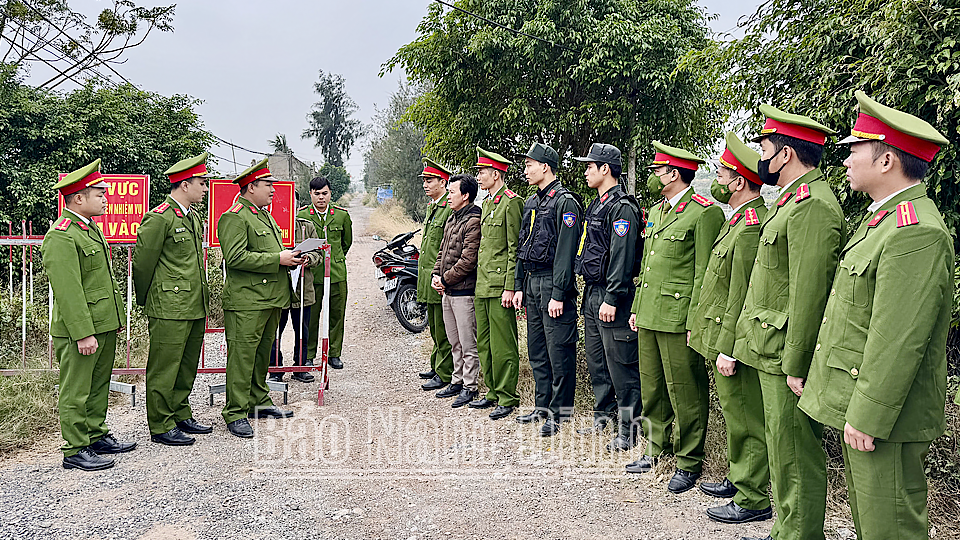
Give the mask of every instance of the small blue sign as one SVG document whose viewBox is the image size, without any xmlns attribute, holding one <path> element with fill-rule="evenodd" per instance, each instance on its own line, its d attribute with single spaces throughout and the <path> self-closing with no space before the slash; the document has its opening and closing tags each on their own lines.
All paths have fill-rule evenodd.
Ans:
<svg viewBox="0 0 960 540">
<path fill-rule="evenodd" d="M 622 219 L 614 222 L 613 227 L 614 231 L 618 236 L 623 237 L 628 233 L 630 226 L 630 221 Z"/>
</svg>

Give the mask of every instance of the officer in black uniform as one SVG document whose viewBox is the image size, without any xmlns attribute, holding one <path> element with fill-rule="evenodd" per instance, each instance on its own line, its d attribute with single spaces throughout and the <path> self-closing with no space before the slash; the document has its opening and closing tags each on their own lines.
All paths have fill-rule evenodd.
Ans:
<svg viewBox="0 0 960 540">
<path fill-rule="evenodd" d="M 582 304 L 586 357 L 597 402 L 594 423 L 594 430 L 601 428 L 604 415 L 610 415 L 614 406 L 611 394 L 615 392 L 616 403 L 619 407 L 619 433 L 607 447 L 608 451 L 628 450 L 635 444 L 641 410 L 637 335 L 628 325 L 635 288 L 633 280 L 637 239 L 641 224 L 639 207 L 620 187 L 618 181 L 622 169 L 621 152 L 613 145 L 594 143 L 587 156 L 574 158 L 587 164 L 585 175 L 589 187 L 597 190 L 598 195 L 586 209 L 585 224 L 576 260 L 576 272 L 584 277 L 586 288 Z"/>
<path fill-rule="evenodd" d="M 582 207 L 574 194 L 562 186 L 556 176 L 560 156 L 552 147 L 535 142 L 525 155 L 525 173 L 528 183 L 537 187 L 538 191 L 527 199 L 523 210 L 515 275 L 515 308 L 526 307 L 528 354 L 535 382 L 535 411 L 517 418 L 518 422 L 527 424 L 546 419 L 540 431 L 541 436 L 548 437 L 556 434 L 560 428 L 559 422 L 572 416 L 576 376 L 576 344 L 578 337 L 576 305 L 577 291 L 573 270 L 582 219 Z"/>
</svg>

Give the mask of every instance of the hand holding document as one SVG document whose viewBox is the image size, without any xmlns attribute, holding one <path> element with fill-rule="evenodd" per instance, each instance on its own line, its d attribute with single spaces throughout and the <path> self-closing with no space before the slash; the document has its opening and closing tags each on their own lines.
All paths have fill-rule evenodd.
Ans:
<svg viewBox="0 0 960 540">
<path fill-rule="evenodd" d="M 301 253 L 305 253 L 305 252 L 318 250 L 327 243 L 324 239 L 314 238 L 307 238 L 299 244 L 292 249 L 292 251 L 298 251 Z"/>
</svg>

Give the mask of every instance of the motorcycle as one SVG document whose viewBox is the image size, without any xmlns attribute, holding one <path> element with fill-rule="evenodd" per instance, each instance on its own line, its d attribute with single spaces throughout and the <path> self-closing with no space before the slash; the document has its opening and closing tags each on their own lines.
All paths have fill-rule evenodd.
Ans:
<svg viewBox="0 0 960 540">
<path fill-rule="evenodd" d="M 385 294 L 401 325 L 410 332 L 419 333 L 427 327 L 427 310 L 425 304 L 417 302 L 417 287 L 419 251 L 415 246 L 408 243 L 419 231 L 419 229 L 395 236 L 373 255 L 373 262 L 377 269 L 378 286 Z M 385 240 L 374 234 L 373 239 L 378 241 Z"/>
</svg>

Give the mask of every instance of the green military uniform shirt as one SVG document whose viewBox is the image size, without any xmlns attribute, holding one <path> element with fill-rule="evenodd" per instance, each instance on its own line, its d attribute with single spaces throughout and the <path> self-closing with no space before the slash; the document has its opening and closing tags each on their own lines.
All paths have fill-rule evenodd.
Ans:
<svg viewBox="0 0 960 540">
<path fill-rule="evenodd" d="M 690 346 L 712 363 L 720 353 L 732 357 L 737 323 L 746 294 L 751 270 L 754 264 L 759 240 L 760 225 L 766 214 L 763 197 L 758 197 L 743 204 L 731 218 L 723 224 L 714 243 L 704 277 L 691 328 Z"/>
<path fill-rule="evenodd" d="M 644 256 L 638 286 L 631 311 L 636 314 L 636 327 L 659 332 L 683 333 L 691 329 L 711 248 L 716 238 L 724 218 L 722 210 L 704 197 L 696 195 L 691 187 L 672 208 L 669 203 L 666 199 L 652 209 L 645 232 Z"/>
<path fill-rule="evenodd" d="M 290 306 L 292 285 L 288 268 L 280 265 L 279 253 L 284 249 L 282 245 L 282 233 L 268 211 L 257 208 L 244 197 L 239 197 L 237 203 L 221 215 L 217 228 L 227 273 L 224 287 L 222 304 L 224 310 L 243 311 L 257 311 L 272 308 L 285 308 Z"/>
<path fill-rule="evenodd" d="M 809 377 L 798 406 L 815 420 L 842 430 L 845 423 L 873 437 L 891 442 L 930 441 L 940 436 L 945 430 L 944 406 L 946 399 L 946 342 L 950 324 L 954 290 L 954 253 L 952 237 L 934 203 L 926 195 L 926 187 L 921 183 L 898 194 L 865 219 L 843 250 L 820 327 Z"/>
<path fill-rule="evenodd" d="M 431 204 L 423 225 L 422 239 L 418 264 L 417 295 L 417 301 L 422 303 L 437 304 L 441 302 L 440 294 L 431 287 L 432 278 L 431 274 L 438 255 L 443 236 L 445 222 L 453 212 L 448 203 L 448 194 L 444 193 L 442 197 L 436 202 Z"/>
<path fill-rule="evenodd" d="M 196 211 L 192 209 L 185 214 L 174 198 L 168 195 L 163 203 L 145 214 L 137 233 L 137 243 L 133 259 L 133 278 L 137 304 L 143 306 L 145 314 L 149 317 L 174 320 L 192 320 L 205 318 L 209 312 L 209 290 L 203 264 L 202 241 L 203 225 Z"/>
<path fill-rule="evenodd" d="M 475 293 L 477 298 L 487 298 L 500 297 L 504 290 L 510 290 L 514 285 L 517 249 L 519 240 L 519 229 L 522 217 L 523 199 L 504 186 L 482 203 L 481 231 L 481 241 L 478 255 L 477 278 Z"/>
<path fill-rule="evenodd" d="M 841 240 L 845 237 L 846 224 L 838 202 L 819 169 L 814 169 L 787 186 L 767 215 L 761 227 L 757 258 L 751 274 L 743 311 L 738 322 L 733 356 L 738 360 L 767 373 L 805 378 L 813 355 L 817 332 L 836 269 Z"/>
<path fill-rule="evenodd" d="M 54 293 L 54 303 L 50 327 L 50 335 L 77 341 L 96 334 L 117 330 L 125 319 L 123 313 L 123 301 L 112 269 L 107 242 L 95 222 L 83 223 L 81 218 L 69 210 L 65 210 L 58 221 L 45 235 L 41 248 L 44 266 Z"/>
<path fill-rule="evenodd" d="M 343 208 L 329 204 L 326 211 L 321 214 L 312 204 L 299 209 L 296 217 L 311 220 L 315 227 L 319 238 L 326 238 L 331 247 L 331 267 L 330 271 L 331 283 L 341 282 L 347 280 L 347 273 L 345 257 L 353 242 L 352 221 L 347 211 Z M 324 272 L 318 270 L 314 275 L 314 282 L 320 285 L 323 281 Z"/>
</svg>

